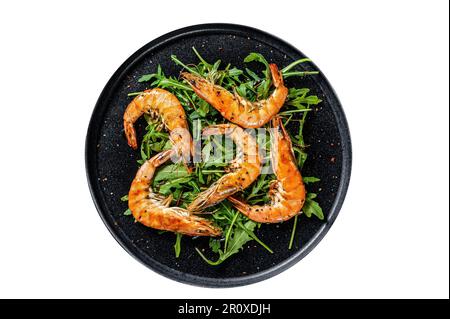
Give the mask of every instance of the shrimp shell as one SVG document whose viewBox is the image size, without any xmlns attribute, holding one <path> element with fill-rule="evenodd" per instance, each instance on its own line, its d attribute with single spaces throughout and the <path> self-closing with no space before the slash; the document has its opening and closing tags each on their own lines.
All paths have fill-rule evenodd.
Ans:
<svg viewBox="0 0 450 319">
<path fill-rule="evenodd" d="M 184 162 L 188 164 L 193 148 L 193 144 L 184 110 L 176 96 L 166 90 L 155 88 L 156 89 L 147 90 L 132 100 L 127 107 L 123 117 L 125 134 L 129 145 L 134 149 L 137 149 L 137 144 L 136 133 L 134 128 L 134 124 L 143 113 L 156 117 L 160 117 L 165 128 L 169 131 L 171 143 L 176 151 L 177 155 L 182 156 Z"/>
<path fill-rule="evenodd" d="M 249 218 L 257 222 L 268 223 L 276 223 L 285 221 L 300 213 L 305 201 L 306 192 L 300 171 L 297 166 L 290 138 L 284 127 L 280 118 L 277 116 L 272 119 L 271 142 L 271 162 L 277 179 L 271 183 L 269 193 L 271 200 L 270 205 L 259 206 L 259 205 L 252 206 L 234 197 L 227 198 L 238 210 Z"/>
<path fill-rule="evenodd" d="M 222 87 L 210 82 L 205 79 L 193 74 L 184 72 L 181 75 L 193 89 L 198 96 L 206 101 L 221 113 L 222 116 L 231 122 L 236 124 L 244 128 L 258 128 L 268 123 L 273 116 L 277 114 L 283 105 L 288 94 L 288 88 L 284 86 L 284 82 L 276 64 L 270 64 L 270 69 L 275 89 L 268 99 L 252 102 L 250 102 L 235 92 L 233 94 Z"/>
<path fill-rule="evenodd" d="M 170 200 L 152 192 L 151 183 L 157 167 L 163 164 L 172 156 L 173 150 L 168 150 L 159 153 L 144 163 L 138 171 L 133 181 L 129 192 L 128 199 L 129 208 L 136 220 L 146 226 L 157 229 L 175 232 L 191 236 L 220 236 L 221 230 L 213 225 L 211 221 L 192 214 L 185 209 L 178 207 L 169 207 Z"/>
</svg>

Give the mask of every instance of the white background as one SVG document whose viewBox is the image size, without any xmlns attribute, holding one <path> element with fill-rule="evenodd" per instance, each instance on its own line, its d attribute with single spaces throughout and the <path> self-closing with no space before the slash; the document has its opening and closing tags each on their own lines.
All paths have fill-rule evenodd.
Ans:
<svg viewBox="0 0 450 319">
<path fill-rule="evenodd" d="M 449 298 L 449 179 L 448 1 L 226 1 L 171 1 L 111 1 L 105 2 L 13 1 L 0 3 L 1 164 L 0 169 L 0 297 L 58 297 L 191 298 L 198 297 L 225 298 L 238 297 L 273 298 L 395 298 L 430 297 Z M 154 38 L 172 30 L 189 25 L 207 22 L 226 22 L 250 25 L 272 33 L 295 45 L 318 64 L 335 88 L 345 109 L 351 130 L 354 153 L 353 175 L 347 198 L 338 219 L 324 240 L 301 262 L 274 278 L 246 287 L 226 289 L 206 289 L 177 283 L 150 271 L 131 257 L 118 245 L 102 223 L 94 207 L 86 182 L 84 163 L 84 140 L 93 106 L 110 76 L 129 55 Z"/>
</svg>

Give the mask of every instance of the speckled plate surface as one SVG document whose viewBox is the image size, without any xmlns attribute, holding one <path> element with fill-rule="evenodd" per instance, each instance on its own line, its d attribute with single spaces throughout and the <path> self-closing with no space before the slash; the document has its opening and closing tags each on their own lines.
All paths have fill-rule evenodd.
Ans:
<svg viewBox="0 0 450 319">
<path fill-rule="evenodd" d="M 244 26 L 224 24 L 208 24 L 192 26 L 171 32 L 152 41 L 136 52 L 116 71 L 103 90 L 94 109 L 86 137 L 86 166 L 88 182 L 95 205 L 103 221 L 113 236 L 126 251 L 148 267 L 161 274 L 178 281 L 201 286 L 226 287 L 250 284 L 274 276 L 299 261 L 319 243 L 335 220 L 343 202 L 350 178 L 351 164 L 351 145 L 349 132 L 344 113 L 334 91 L 322 73 L 300 79 L 287 79 L 287 86 L 308 87 L 324 101 L 309 115 L 304 134 L 306 143 L 311 145 L 308 151 L 309 157 L 302 172 L 304 176 L 316 176 L 322 179 L 320 183 L 309 185 L 308 190 L 318 193 L 318 198 L 326 217 L 324 221 L 300 215 L 295 244 L 290 251 L 288 246 L 293 220 L 275 225 L 263 225 L 256 234 L 273 249 L 273 255 L 254 242 L 250 242 L 241 253 L 235 255 L 219 266 L 213 267 L 205 263 L 195 251 L 195 247 L 208 248 L 208 239 L 183 237 L 181 256 L 175 259 L 173 248 L 175 237 L 172 233 L 159 234 L 154 230 L 134 222 L 132 217 L 122 215 L 128 204 L 120 201 L 120 197 L 127 193 L 138 167 L 136 161 L 140 155 L 128 146 L 123 134 L 122 117 L 125 108 L 131 99 L 126 93 L 144 90 L 148 84 L 136 82 L 141 75 L 155 72 L 157 65 L 161 65 L 166 75 L 179 76 L 180 68 L 171 61 L 170 55 L 174 54 L 187 63 L 196 63 L 197 59 L 190 47 L 195 46 L 207 61 L 219 60 L 242 68 L 244 58 L 251 52 L 258 52 L 264 55 L 268 61 L 283 67 L 295 60 L 305 57 L 301 52 L 284 41 L 262 31 Z M 140 142 L 144 131 L 144 120 L 137 122 L 137 133 Z M 319 70 L 313 63 L 305 63 L 298 67 L 307 70 Z"/>
</svg>

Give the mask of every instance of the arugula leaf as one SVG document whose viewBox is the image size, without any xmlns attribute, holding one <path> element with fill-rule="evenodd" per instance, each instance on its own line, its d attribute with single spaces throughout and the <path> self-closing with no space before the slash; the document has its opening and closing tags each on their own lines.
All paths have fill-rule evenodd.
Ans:
<svg viewBox="0 0 450 319">
<path fill-rule="evenodd" d="M 218 250 L 219 254 L 219 258 L 215 262 L 210 260 L 197 248 L 195 248 L 198 253 L 204 261 L 213 266 L 217 266 L 223 262 L 228 258 L 233 255 L 239 252 L 247 242 L 252 240 L 252 238 L 245 230 L 241 228 L 237 228 L 233 234 L 230 238 L 228 246 L 226 251 Z M 256 225 L 256 223 L 252 221 L 247 221 L 244 225 L 248 230 L 253 231 Z"/>
<path fill-rule="evenodd" d="M 190 87 L 182 83 L 176 79 L 172 77 L 169 78 L 163 77 L 158 81 L 157 85 L 162 88 L 167 89 L 172 89 L 170 90 L 178 89 L 182 89 L 188 91 L 192 91 L 194 90 Z"/>
<path fill-rule="evenodd" d="M 317 198 L 317 194 L 315 193 L 309 193 L 306 195 L 306 199 L 312 200 L 313 199 Z"/>
<path fill-rule="evenodd" d="M 131 92 L 126 95 L 129 97 L 137 96 L 143 93 L 142 91 L 138 92 Z"/>
<path fill-rule="evenodd" d="M 154 178 L 154 182 L 156 183 L 165 180 L 171 180 L 183 177 L 185 177 L 189 176 L 189 173 L 186 168 L 183 164 L 169 164 L 171 165 L 167 165 L 162 168 L 158 170 Z"/>
<path fill-rule="evenodd" d="M 152 74 L 148 74 L 141 76 L 138 80 L 138 82 L 147 82 L 154 78 L 157 78 L 158 76 L 158 74 L 154 74 L 156 73 Z"/>
<path fill-rule="evenodd" d="M 318 104 L 323 101 L 317 97 L 318 96 L 312 95 L 310 96 L 299 96 L 287 102 L 288 105 L 293 106 L 299 109 L 305 109 L 309 108 L 309 106 Z"/>
<path fill-rule="evenodd" d="M 209 70 L 212 68 L 212 65 L 205 61 L 203 58 L 196 49 L 195 47 L 192 47 L 192 49 L 203 65 Z"/>
<path fill-rule="evenodd" d="M 195 74 L 199 76 L 201 76 L 201 74 L 195 69 L 188 66 L 179 60 L 176 55 L 171 55 L 171 59 L 178 65 L 182 66 L 185 69 L 191 73 Z"/>
<path fill-rule="evenodd" d="M 172 194 L 172 188 L 178 188 L 182 187 L 182 184 L 187 184 L 192 178 L 191 176 L 187 176 L 187 177 L 178 178 L 168 181 L 161 185 L 159 189 L 159 193 L 163 195 L 169 195 L 171 192 Z"/>
<path fill-rule="evenodd" d="M 240 84 L 239 86 L 235 88 L 237 93 L 241 96 L 244 97 L 248 96 L 247 95 L 247 89 L 245 85 L 246 84 Z"/>
<path fill-rule="evenodd" d="M 132 213 L 130 209 L 127 209 L 123 214 L 123 215 L 128 216 L 132 215 Z"/>
<path fill-rule="evenodd" d="M 236 81 L 239 81 L 239 76 L 243 74 L 243 71 L 234 67 L 230 69 L 229 69 L 227 73 L 228 77 L 229 77 Z"/>
<path fill-rule="evenodd" d="M 310 91 L 310 89 L 308 88 L 290 88 L 288 92 L 288 98 L 289 100 L 293 99 L 297 97 L 303 97 L 307 95 Z"/>
<path fill-rule="evenodd" d="M 249 76 L 255 80 L 256 81 L 260 81 L 261 79 L 258 75 L 249 69 L 247 68 L 245 68 L 245 69 Z"/>
<path fill-rule="evenodd" d="M 300 76 L 302 77 L 308 75 L 315 75 L 320 73 L 317 71 L 297 71 L 295 72 L 289 72 L 283 73 L 283 78 L 285 79 L 294 76 Z"/>
<path fill-rule="evenodd" d="M 320 181 L 320 179 L 316 177 L 303 177 L 303 182 L 306 184 L 310 184 L 315 183 Z"/>
<path fill-rule="evenodd" d="M 269 252 L 272 254 L 273 252 L 270 247 L 269 247 L 259 239 L 256 235 L 253 230 L 251 230 L 248 228 L 243 226 L 241 222 L 238 222 L 238 224 L 251 238 L 257 242 Z M 260 223 L 256 223 L 256 225 L 259 229 L 261 226 L 261 224 Z"/>
<path fill-rule="evenodd" d="M 173 245 L 174 249 L 176 258 L 179 258 L 181 250 L 181 242 L 182 234 L 178 233 L 176 233 L 176 240 L 174 246 Z"/>
<path fill-rule="evenodd" d="M 282 70 L 283 75 L 288 72 L 293 68 L 298 65 L 302 63 L 309 62 L 311 62 L 311 59 L 307 58 L 304 58 L 297 60 L 293 62 L 284 68 Z"/>
<path fill-rule="evenodd" d="M 162 132 L 160 128 L 161 124 L 153 121 L 149 116 L 145 116 L 146 120 L 147 120 L 148 124 L 146 128 L 146 132 L 142 140 L 140 151 L 142 160 L 138 162 L 142 163 L 142 162 L 150 158 L 153 153 L 161 152 L 163 150 L 168 149 L 172 146 L 169 140 L 169 134 L 165 132 Z"/>
<path fill-rule="evenodd" d="M 210 106 L 209 105 L 206 101 L 202 100 L 200 100 L 197 105 L 197 112 L 200 117 L 206 117 L 210 110 Z"/>
<path fill-rule="evenodd" d="M 289 250 L 293 249 L 292 248 L 295 235 L 298 221 L 298 216 L 297 214 L 294 218 L 293 224 L 293 228 L 291 232 L 291 235 L 288 247 Z"/>
<path fill-rule="evenodd" d="M 267 98 L 269 94 L 269 90 L 271 85 L 271 81 L 269 77 L 268 79 L 263 80 L 257 89 L 257 99 L 265 99 Z"/>
<path fill-rule="evenodd" d="M 252 62 L 252 61 L 256 61 L 262 63 L 266 66 L 267 69 L 269 69 L 269 64 L 262 54 L 253 52 L 251 52 L 244 60 L 245 63 Z"/>
<path fill-rule="evenodd" d="M 312 199 L 318 195 L 311 193 L 309 193 L 305 201 L 305 203 L 302 210 L 308 218 L 314 215 L 317 217 L 321 220 L 325 219 L 324 218 L 323 210 L 317 202 Z"/>
<path fill-rule="evenodd" d="M 246 63 L 254 61 L 264 64 L 265 68 L 263 72 L 264 76 L 264 79 L 260 79 L 255 73 L 248 69 L 246 69 L 247 72 L 258 84 L 256 91 L 257 94 L 256 99 L 265 99 L 268 97 L 271 84 L 271 74 L 269 64 L 266 59 L 262 55 L 258 53 L 252 52 L 244 59 L 245 64 Z M 255 82 L 251 85 L 254 86 Z"/>
<path fill-rule="evenodd" d="M 237 228 L 230 239 L 227 248 L 227 250 L 222 258 L 226 259 L 227 258 L 232 255 L 236 253 L 242 248 L 244 244 L 251 240 L 251 239 L 250 235 L 244 230 L 246 229 L 252 233 L 254 229 L 256 225 L 257 224 L 253 221 L 248 220 L 244 225 L 245 229 L 241 228 Z"/>
<path fill-rule="evenodd" d="M 209 242 L 209 246 L 213 252 L 218 253 L 220 249 L 221 245 L 220 240 L 212 238 L 210 238 Z"/>
</svg>

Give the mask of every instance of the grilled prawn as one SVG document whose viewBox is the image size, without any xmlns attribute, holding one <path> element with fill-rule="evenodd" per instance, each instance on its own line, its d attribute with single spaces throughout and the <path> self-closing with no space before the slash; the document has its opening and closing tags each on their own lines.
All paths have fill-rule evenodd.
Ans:
<svg viewBox="0 0 450 319">
<path fill-rule="evenodd" d="M 222 87 L 210 82 L 205 79 L 190 73 L 183 72 L 182 76 L 193 89 L 198 96 L 206 101 L 219 111 L 224 118 L 244 128 L 258 128 L 269 122 L 272 117 L 277 114 L 284 103 L 288 93 L 288 88 L 284 86 L 284 82 L 281 74 L 275 64 L 270 64 L 270 69 L 273 82 L 275 89 L 269 98 L 254 102 L 250 102 L 235 92 L 233 94 Z"/>
<path fill-rule="evenodd" d="M 129 145 L 134 149 L 137 149 L 137 144 L 136 133 L 134 128 L 134 124 L 141 115 L 148 114 L 156 118 L 160 117 L 165 128 L 169 131 L 170 139 L 177 156 L 181 156 L 184 162 L 188 163 L 193 149 L 193 145 L 186 118 L 185 112 L 178 99 L 171 93 L 163 89 L 155 88 L 156 89 L 147 90 L 132 100 L 126 109 L 123 117 L 125 134 Z"/>
<path fill-rule="evenodd" d="M 219 135 L 225 135 L 232 139 L 237 146 L 237 155 L 228 169 L 228 173 L 224 175 L 206 190 L 200 193 L 188 207 L 188 210 L 197 212 L 214 205 L 220 202 L 229 196 L 244 189 L 250 185 L 260 175 L 262 161 L 256 140 L 249 134 L 240 127 L 232 124 L 221 124 L 209 126 L 203 129 L 202 136 Z"/>
<path fill-rule="evenodd" d="M 165 163 L 171 156 L 174 150 L 166 150 L 156 155 L 144 163 L 138 171 L 133 181 L 129 192 L 128 199 L 129 207 L 135 219 L 146 226 L 157 229 L 170 231 L 192 236 L 220 236 L 221 230 L 213 225 L 211 221 L 194 215 L 185 209 L 178 207 L 169 207 L 171 198 L 164 198 L 163 196 L 156 194 L 152 191 L 151 184 L 156 168 Z"/>
<path fill-rule="evenodd" d="M 306 192 L 301 175 L 297 167 L 290 138 L 285 129 L 280 118 L 277 116 L 272 119 L 271 140 L 271 163 L 277 179 L 270 184 L 269 196 L 271 199 L 271 204 L 260 206 L 251 206 L 234 197 L 229 197 L 228 200 L 242 213 L 254 221 L 266 223 L 277 223 L 287 220 L 300 213 L 305 201 Z"/>
</svg>

